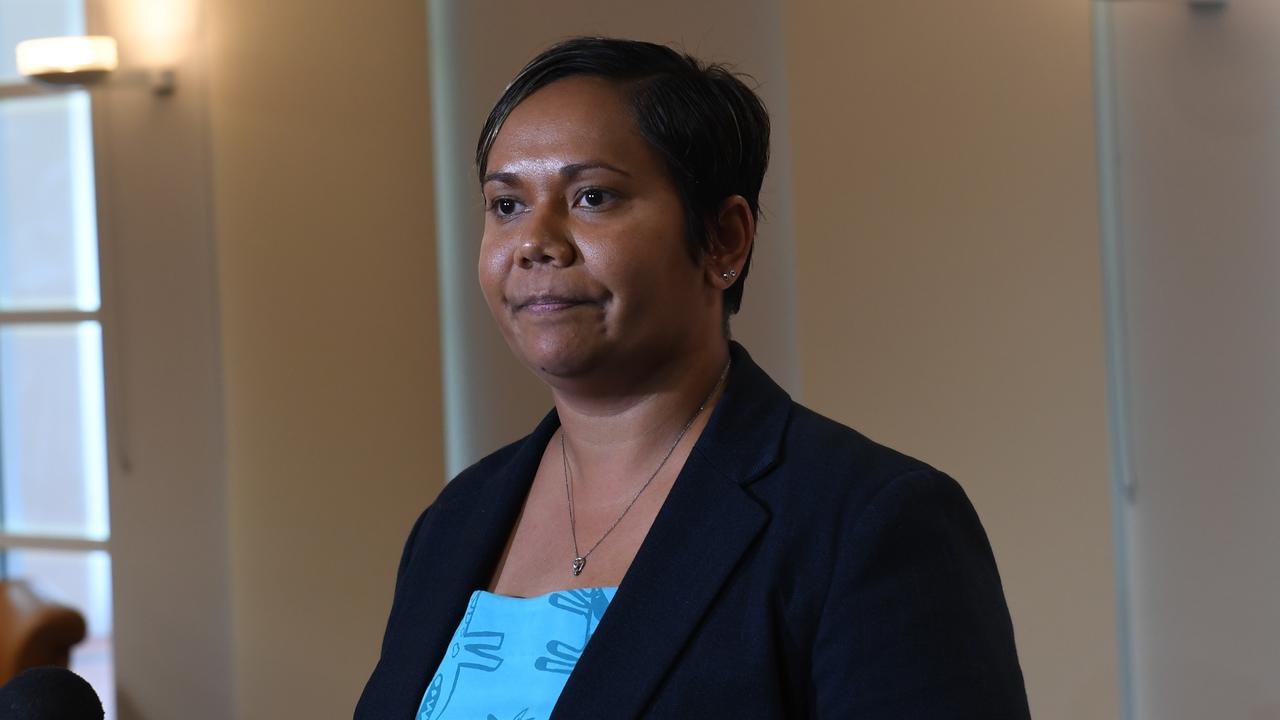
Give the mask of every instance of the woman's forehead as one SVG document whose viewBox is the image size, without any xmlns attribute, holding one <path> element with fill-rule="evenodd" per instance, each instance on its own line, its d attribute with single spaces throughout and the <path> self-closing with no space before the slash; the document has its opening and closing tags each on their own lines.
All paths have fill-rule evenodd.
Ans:
<svg viewBox="0 0 1280 720">
<path fill-rule="evenodd" d="M 548 171 L 574 164 L 603 163 L 626 169 L 628 165 L 648 164 L 653 153 L 637 129 L 621 87 L 606 80 L 590 77 L 575 77 L 557 81 L 535 92 L 514 108 L 503 124 L 491 149 L 486 167 L 487 172 Z"/>
</svg>

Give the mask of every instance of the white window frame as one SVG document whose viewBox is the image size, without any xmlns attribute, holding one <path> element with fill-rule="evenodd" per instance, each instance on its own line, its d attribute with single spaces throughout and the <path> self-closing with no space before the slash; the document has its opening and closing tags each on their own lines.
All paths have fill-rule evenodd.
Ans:
<svg viewBox="0 0 1280 720">
<path fill-rule="evenodd" d="M 157 97 L 145 86 L 121 81 L 93 89 L 92 116 L 101 296 L 100 312 L 9 313 L 7 322 L 98 320 L 102 326 L 111 537 L 103 542 L 11 534 L 0 535 L 0 547 L 109 551 L 112 561 L 114 667 L 117 687 L 117 717 L 123 720 L 181 717 L 187 720 L 224 720 L 236 716 L 232 666 L 231 584 L 221 366 L 203 37 L 193 26 L 190 37 L 178 39 L 186 54 L 172 63 L 178 86 L 171 96 Z M 122 50 L 120 76 L 133 74 L 128 49 L 147 46 L 146 29 L 138 27 L 139 4 L 130 0 L 86 0 L 86 32 L 116 36 Z M 57 91 L 33 85 L 0 85 L 0 100 Z"/>
<path fill-rule="evenodd" d="M 112 556 L 111 539 L 94 539 L 67 533 L 11 532 L 0 530 L 0 551 L 48 551 L 84 553 L 100 551 Z M 101 297 L 98 310 L 59 309 L 55 310 L 0 310 L 0 327 L 48 325 L 72 326 L 85 322 L 96 323 L 102 330 L 100 336 L 105 346 L 106 332 L 103 320 Z M 59 94 L 79 90 L 79 88 L 46 88 L 33 83 L 0 83 L 0 102 Z M 108 498 L 110 491 L 110 472 L 108 471 Z M 81 612 L 89 615 L 88 608 L 80 608 Z M 102 282 L 100 269 L 98 281 Z M 108 437 L 110 437 L 110 428 L 108 423 Z M 105 363 L 105 347 L 103 353 Z"/>
</svg>

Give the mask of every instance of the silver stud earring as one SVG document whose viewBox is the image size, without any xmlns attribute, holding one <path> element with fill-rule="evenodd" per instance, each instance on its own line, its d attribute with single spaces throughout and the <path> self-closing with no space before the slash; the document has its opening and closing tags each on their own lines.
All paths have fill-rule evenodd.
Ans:
<svg viewBox="0 0 1280 720">
<path fill-rule="evenodd" d="M 736 278 L 738 274 L 736 270 L 731 269 L 726 271 L 721 274 L 722 278 L 726 280 L 730 280 Z"/>
</svg>

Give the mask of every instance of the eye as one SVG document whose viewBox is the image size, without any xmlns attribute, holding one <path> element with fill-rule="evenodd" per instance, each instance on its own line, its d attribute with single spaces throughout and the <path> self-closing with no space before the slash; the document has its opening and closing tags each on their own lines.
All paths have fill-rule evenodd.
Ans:
<svg viewBox="0 0 1280 720">
<path fill-rule="evenodd" d="M 600 208 L 607 204 L 616 197 L 612 192 L 599 188 L 587 188 L 580 193 L 575 204 L 577 206 L 591 209 Z"/>
<path fill-rule="evenodd" d="M 514 198 L 503 196 L 494 199 L 490 204 L 490 209 L 497 217 L 507 217 L 515 214 L 519 209 L 519 203 Z"/>
</svg>

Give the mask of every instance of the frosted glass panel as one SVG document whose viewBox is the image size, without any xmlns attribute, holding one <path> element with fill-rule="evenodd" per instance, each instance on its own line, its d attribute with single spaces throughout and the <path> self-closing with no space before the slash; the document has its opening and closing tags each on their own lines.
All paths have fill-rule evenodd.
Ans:
<svg viewBox="0 0 1280 720">
<path fill-rule="evenodd" d="M 19 78 L 13 49 L 20 40 L 37 37 L 84 34 L 83 0 L 0 0 L 0 82 L 8 82 Z"/>
<path fill-rule="evenodd" d="M 92 145 L 89 95 L 83 91 L 68 94 L 10 99 L 0 102 L 0 310 L 29 309 L 98 309 L 99 297 Z"/>
<path fill-rule="evenodd" d="M 72 649 L 71 669 L 89 681 L 105 704 L 108 719 L 114 716 L 114 684 L 112 638 L 112 602 L 110 557 L 105 551 L 78 552 L 38 550 L 9 550 L 0 555 L 5 577 L 27 580 L 42 597 L 76 609 L 85 617 L 89 629 L 86 640 Z"/>
<path fill-rule="evenodd" d="M 105 430 L 100 327 L 95 322 L 69 324 L 0 326 L 0 455 L 3 495 L 0 517 L 5 532 L 70 535 L 104 540 L 108 534 Z"/>
</svg>

